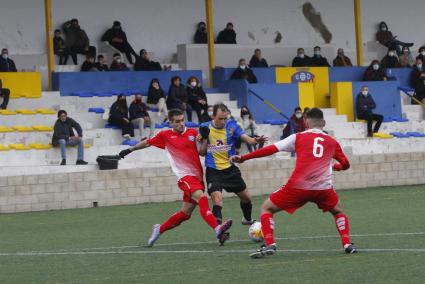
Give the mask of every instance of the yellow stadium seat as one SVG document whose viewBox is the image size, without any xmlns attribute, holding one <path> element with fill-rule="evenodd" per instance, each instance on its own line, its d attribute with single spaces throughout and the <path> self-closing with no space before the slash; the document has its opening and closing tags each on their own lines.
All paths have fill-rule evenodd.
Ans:
<svg viewBox="0 0 425 284">
<path fill-rule="evenodd" d="M 2 79 L 3 85 L 10 89 L 10 98 L 40 98 L 42 94 L 41 73 L 39 72 L 0 72 L 0 78 Z"/>
<path fill-rule="evenodd" d="M 11 149 L 9 147 L 4 145 L 0 144 L 0 151 L 8 151 Z"/>
<path fill-rule="evenodd" d="M 360 119 L 356 119 L 356 122 L 360 122 L 365 123 L 368 121 Z"/>
<path fill-rule="evenodd" d="M 54 114 L 52 115 L 56 114 L 56 111 L 52 109 L 42 108 L 38 108 L 40 109 L 36 109 L 35 111 L 40 114 L 46 115 L 50 115 Z"/>
<path fill-rule="evenodd" d="M 373 136 L 374 137 L 384 139 L 389 139 L 394 137 L 394 136 L 389 134 L 383 133 L 376 132 L 378 133 L 374 133 Z"/>
<path fill-rule="evenodd" d="M 1 115 L 16 115 L 16 112 L 14 111 L 9 110 L 5 109 L 6 110 L 1 109 L 0 112 Z"/>
<path fill-rule="evenodd" d="M 89 144 L 84 144 L 84 148 L 86 148 L 86 149 L 91 147 L 91 145 Z"/>
<path fill-rule="evenodd" d="M 19 143 L 17 144 L 11 144 L 10 143 L 9 148 L 16 150 L 29 150 L 32 148 L 28 146 L 23 145 L 25 144 Z"/>
<path fill-rule="evenodd" d="M 38 114 L 35 111 L 26 109 L 17 109 L 16 112 L 23 115 L 33 115 Z"/>
<path fill-rule="evenodd" d="M 49 132 L 53 131 L 53 127 L 51 127 L 44 125 L 35 125 L 31 127 L 33 128 L 33 129 L 39 132 Z"/>
<path fill-rule="evenodd" d="M 12 131 L 15 131 L 11 128 L 4 126 L 0 126 L 0 133 L 14 132 Z"/>
<path fill-rule="evenodd" d="M 50 144 L 34 143 L 30 143 L 29 146 L 30 147 L 37 150 L 44 150 L 51 149 L 52 147 L 52 145 Z"/>
<path fill-rule="evenodd" d="M 31 127 L 18 125 L 16 126 L 12 126 L 13 129 L 19 132 L 31 132 L 35 130 Z"/>
</svg>

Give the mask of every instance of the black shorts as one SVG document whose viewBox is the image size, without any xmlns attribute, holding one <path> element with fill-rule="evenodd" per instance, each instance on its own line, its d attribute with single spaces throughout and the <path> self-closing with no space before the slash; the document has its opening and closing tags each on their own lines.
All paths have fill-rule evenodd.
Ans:
<svg viewBox="0 0 425 284">
<path fill-rule="evenodd" d="M 218 170 L 211 168 L 207 167 L 206 172 L 206 178 L 208 193 L 210 196 L 212 192 L 220 191 L 221 193 L 223 189 L 227 192 L 238 193 L 244 191 L 246 188 L 246 184 L 242 178 L 241 173 L 238 167 L 233 165 L 226 169 L 222 170 Z"/>
</svg>

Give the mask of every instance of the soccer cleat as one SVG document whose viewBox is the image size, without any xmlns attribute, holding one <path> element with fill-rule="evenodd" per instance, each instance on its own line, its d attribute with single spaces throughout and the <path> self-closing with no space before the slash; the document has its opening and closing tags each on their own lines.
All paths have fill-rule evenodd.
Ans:
<svg viewBox="0 0 425 284">
<path fill-rule="evenodd" d="M 148 247 L 152 247 L 157 240 L 159 239 L 160 235 L 160 224 L 155 224 L 153 227 L 152 233 L 151 236 L 148 241 L 147 245 Z"/>
<path fill-rule="evenodd" d="M 275 244 L 273 244 L 268 246 L 262 245 L 260 249 L 258 249 L 254 252 L 250 254 L 250 257 L 253 258 L 262 258 L 268 255 L 272 255 L 275 254 L 277 249 Z"/>
<path fill-rule="evenodd" d="M 345 252 L 346 254 L 350 254 L 357 253 L 357 248 L 353 245 L 355 244 L 346 244 L 344 247 Z"/>
<path fill-rule="evenodd" d="M 225 236 L 224 236 L 227 231 L 229 230 L 232 225 L 232 220 L 230 219 L 225 221 L 224 220 L 223 224 L 219 225 L 217 229 L 216 230 L 216 234 L 217 238 L 219 241 L 220 245 L 223 245 L 226 240 L 227 240 Z"/>
<path fill-rule="evenodd" d="M 257 221 L 253 219 L 249 220 L 244 219 L 246 218 L 242 218 L 242 222 L 241 220 L 242 225 L 249 225 L 249 226 L 255 223 Z"/>
<path fill-rule="evenodd" d="M 66 165 L 66 159 L 62 159 L 61 163 L 59 164 L 62 165 Z"/>
<path fill-rule="evenodd" d="M 218 240 L 220 246 L 223 246 L 226 241 L 230 239 L 230 234 L 229 232 L 225 232 L 225 234 L 224 232 Z"/>
</svg>

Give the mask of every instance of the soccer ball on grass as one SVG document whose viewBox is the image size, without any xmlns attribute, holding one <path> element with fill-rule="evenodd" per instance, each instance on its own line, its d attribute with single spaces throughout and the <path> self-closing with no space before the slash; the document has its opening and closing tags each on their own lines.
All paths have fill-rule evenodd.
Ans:
<svg viewBox="0 0 425 284">
<path fill-rule="evenodd" d="M 259 222 L 255 222 L 250 226 L 248 231 L 248 235 L 251 240 L 255 242 L 263 242 L 264 238 L 263 239 L 263 234 L 261 228 L 261 223 Z"/>
</svg>

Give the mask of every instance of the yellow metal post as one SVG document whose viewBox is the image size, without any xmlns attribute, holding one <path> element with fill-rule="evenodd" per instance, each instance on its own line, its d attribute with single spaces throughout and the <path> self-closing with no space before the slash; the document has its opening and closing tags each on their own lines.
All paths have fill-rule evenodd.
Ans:
<svg viewBox="0 0 425 284">
<path fill-rule="evenodd" d="M 48 84 L 49 90 L 52 90 L 52 73 L 54 70 L 55 61 L 54 60 L 53 40 L 52 19 L 52 1 L 50 0 L 46 0 L 44 1 L 45 9 L 45 20 L 46 34 L 47 56 L 48 78 Z"/>
<path fill-rule="evenodd" d="M 208 37 L 208 49 L 209 71 L 209 86 L 212 87 L 213 85 L 213 70 L 215 67 L 215 60 L 214 39 L 214 34 L 213 17 L 213 13 L 212 0 L 205 0 L 206 14 L 207 35 Z"/>
<path fill-rule="evenodd" d="M 362 22 L 361 15 L 361 0 L 354 0 L 354 13 L 355 23 L 356 43 L 356 44 L 357 66 L 363 66 L 363 48 L 362 35 L 362 31 L 361 20 Z"/>
</svg>

